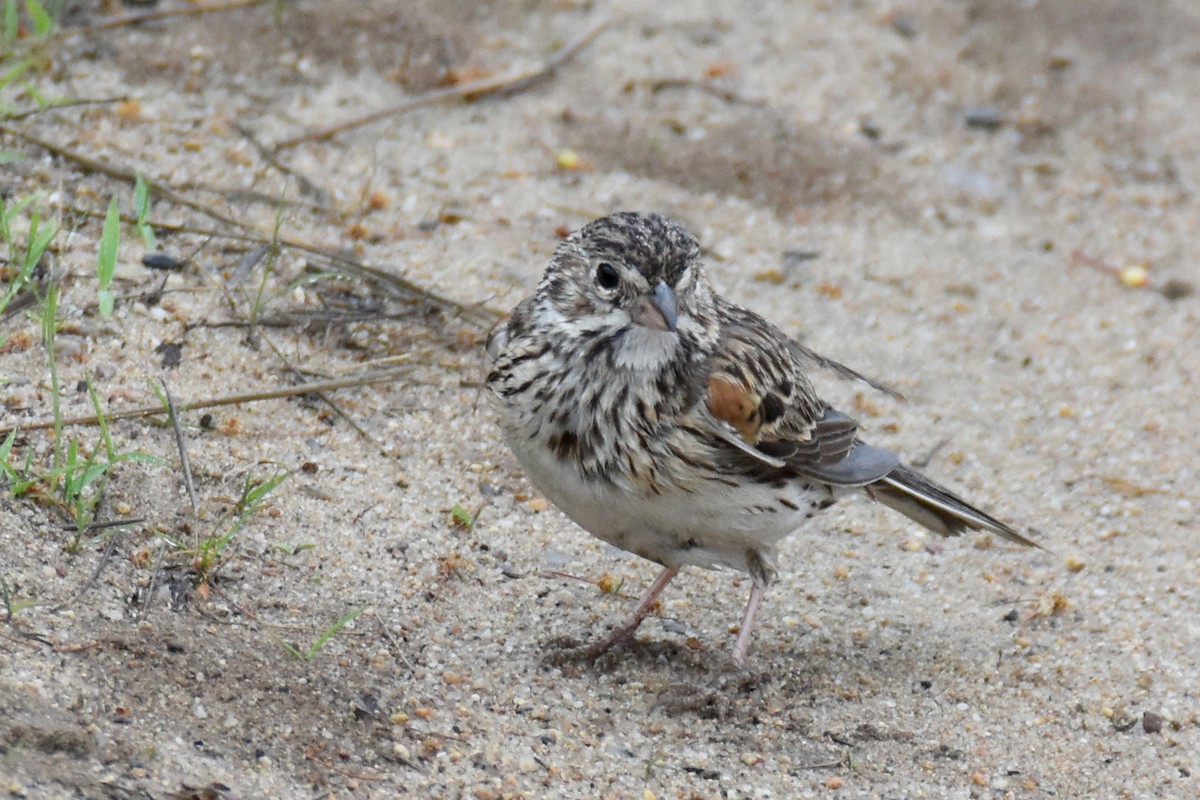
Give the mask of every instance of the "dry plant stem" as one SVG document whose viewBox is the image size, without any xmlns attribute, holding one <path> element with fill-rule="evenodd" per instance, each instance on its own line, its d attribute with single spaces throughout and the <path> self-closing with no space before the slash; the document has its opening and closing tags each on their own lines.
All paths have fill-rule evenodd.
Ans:
<svg viewBox="0 0 1200 800">
<path fill-rule="evenodd" d="M 189 411 L 215 407 L 291 397 L 318 392 L 390 382 L 396 380 L 406 374 L 410 367 L 379 371 L 341 379 L 312 382 L 273 390 L 242 393 L 185 403 L 178 407 L 177 411 Z M 162 414 L 162 405 L 155 405 L 106 414 L 105 419 L 110 421 L 114 420 L 131 419 Z M 0 435 L 16 430 L 40 430 L 52 428 L 56 423 L 52 420 L 45 420 L 28 424 L 0 424 Z M 98 424 L 98 418 L 92 415 L 64 419 L 60 422 L 63 427 Z"/>
<path fill-rule="evenodd" d="M 317 397 L 340 418 L 353 428 L 359 435 L 379 447 L 379 442 L 338 407 L 325 392 L 316 392 Z M 303 380 L 303 374 L 284 354 L 282 350 L 274 344 L 270 337 L 264 335 L 259 331 L 255 321 L 243 320 L 250 326 L 251 334 L 259 337 L 297 378 Z M 232 313 L 239 314 L 240 310 L 235 299 L 225 284 L 221 283 L 218 287 L 224 296 Z"/>
<path fill-rule="evenodd" d="M 603 31 L 609 23 L 603 20 L 567 43 L 552 55 L 537 70 L 513 72 L 506 75 L 467 82 L 454 86 L 435 89 L 405 100 L 393 106 L 342 122 L 336 125 L 314 130 L 276 143 L 273 149 L 277 152 L 308 142 L 327 140 L 340 133 L 432 104 L 453 100 L 473 100 L 497 94 L 509 94 L 522 91 L 550 77 Z"/>
<path fill-rule="evenodd" d="M 181 465 L 184 475 L 184 479 L 192 509 L 193 516 L 198 514 L 198 502 L 195 490 L 192 472 L 186 446 L 174 401 L 165 378 L 159 379 L 167 401 L 169 415 L 181 461 Z"/>
<path fill-rule="evenodd" d="M 62 31 L 60 37 L 85 36 L 95 33 L 141 23 L 178 16 L 191 16 L 246 8 L 265 4 L 274 0 L 231 0 L 230 2 L 197 4 L 184 7 L 123 16 L 79 28 Z"/>
<path fill-rule="evenodd" d="M 140 612 L 143 616 L 148 610 L 150 601 L 157 587 L 159 579 L 162 573 L 162 567 L 164 558 L 165 546 L 160 546 L 157 550 L 155 557 L 155 565 L 149 581 L 146 585 L 146 591 L 141 604 Z M 193 536 L 193 547 L 198 540 L 198 534 L 194 533 Z"/>
<path fill-rule="evenodd" d="M 31 109 L 20 113 L 11 114 L 6 116 L 6 121 L 20 121 L 43 113 L 81 106 L 101 105 L 124 102 L 128 100 L 128 96 L 117 96 L 108 98 L 78 99 Z"/>
<path fill-rule="evenodd" d="M 281 173 L 295 178 L 301 193 L 310 196 L 323 207 L 328 203 L 328 193 L 314 182 L 301 173 L 280 161 L 276 156 L 276 151 L 261 142 L 250 128 L 236 121 L 230 124 L 251 144 L 263 159 L 272 167 Z"/>
<path fill-rule="evenodd" d="M 376 617 L 380 628 L 384 636 L 389 642 L 393 656 L 407 667 L 410 673 L 415 672 L 415 668 L 405 655 L 399 643 L 382 618 Z"/>
<path fill-rule="evenodd" d="M 489 326 L 502 316 L 500 312 L 478 305 L 467 305 L 434 293 L 408 280 L 302 240 L 286 236 L 263 233 L 248 224 L 188 198 L 157 181 L 152 188 L 166 199 L 202 213 L 218 221 L 235 227 L 239 232 L 222 232 L 162 222 L 148 221 L 151 226 L 158 229 L 268 245 L 276 244 L 328 260 L 334 269 L 365 280 L 390 292 L 396 292 L 429 302 Z M 86 169 L 131 183 L 136 183 L 137 172 L 108 164 L 7 126 L 0 124 L 0 132 L 13 135 L 63 158 L 73 161 Z M 64 206 L 65 210 L 95 218 L 104 218 L 104 212 L 73 206 Z M 137 221 L 134 216 L 122 215 L 121 220 L 131 224 Z"/>
<path fill-rule="evenodd" d="M 56 612 L 75 604 L 89 591 L 99 578 L 109 561 L 114 550 L 120 534 L 118 529 L 110 537 L 100 560 L 87 582 L 68 600 L 55 608 Z M 130 523 L 135 522 L 130 519 Z"/>
<path fill-rule="evenodd" d="M 199 211 L 216 220 L 236 227 L 239 232 L 221 232 L 181 225 L 148 221 L 152 227 L 173 232 L 186 233 L 291 248 L 329 261 L 332 269 L 367 281 L 394 295 L 398 293 L 429 302 L 489 326 L 503 315 L 499 312 L 480 305 L 463 304 L 430 291 L 406 279 L 296 238 L 264 233 L 247 224 L 194 201 L 189 200 L 181 204 Z M 19 133 L 0 124 L 0 133 L 9 132 L 66 159 L 75 161 L 86 168 L 133 183 L 136 179 L 136 172 L 111 166 L 45 141 Z M 103 218 L 105 213 L 74 206 L 64 206 L 66 210 L 96 218 Z M 153 189 L 169 200 L 182 196 L 156 182 Z M 122 221 L 133 223 L 137 220 L 131 216 L 122 216 Z"/>
<path fill-rule="evenodd" d="M 681 78 L 674 79 L 664 79 L 653 81 L 649 86 L 651 93 L 655 94 L 666 89 L 694 89 L 699 90 L 732 104 L 737 104 L 754 107 L 764 107 L 768 105 L 765 101 L 752 99 L 744 97 L 731 90 L 725 89 L 710 82 Z"/>
<path fill-rule="evenodd" d="M 136 183 L 137 172 L 130 168 L 113 165 L 71 150 L 35 135 L 8 125 L 0 125 L 0 133 L 10 135 L 42 148 L 53 154 L 74 162 L 87 170 L 131 183 Z M 161 183 L 153 182 L 153 190 L 169 201 L 196 210 L 222 222 L 241 229 L 248 229 L 247 225 L 231 215 L 225 214 L 188 197 Z"/>
</svg>

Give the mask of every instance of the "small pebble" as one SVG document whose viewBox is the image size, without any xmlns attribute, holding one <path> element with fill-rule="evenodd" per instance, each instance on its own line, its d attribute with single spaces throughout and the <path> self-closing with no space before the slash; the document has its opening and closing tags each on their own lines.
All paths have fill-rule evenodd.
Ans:
<svg viewBox="0 0 1200 800">
<path fill-rule="evenodd" d="M 560 169 L 569 170 L 576 170 L 580 168 L 582 160 L 576 151 L 569 149 L 565 149 L 556 154 L 556 164 Z"/>
<path fill-rule="evenodd" d="M 1131 288 L 1141 288 L 1146 286 L 1149 281 L 1149 274 L 1148 270 L 1143 264 L 1128 265 L 1120 270 L 1119 277 L 1120 281 L 1125 285 Z"/>
<path fill-rule="evenodd" d="M 967 110 L 964 115 L 964 122 L 968 128 L 991 131 L 999 129 L 1005 120 L 1000 110 L 992 106 L 979 106 Z"/>
<path fill-rule="evenodd" d="M 170 271 L 175 271 L 183 269 L 185 263 L 165 253 L 157 252 L 144 254 L 142 258 L 142 263 L 146 268 Z"/>
<path fill-rule="evenodd" d="M 891 15 L 890 21 L 892 29 L 897 33 L 906 38 L 912 38 L 918 35 L 920 31 L 919 25 L 915 16 L 909 12 L 905 11 L 898 11 Z"/>
<path fill-rule="evenodd" d="M 1151 711 L 1147 711 L 1143 715 L 1142 722 L 1143 732 L 1154 734 L 1161 732 L 1164 720 L 1159 714 Z"/>
</svg>

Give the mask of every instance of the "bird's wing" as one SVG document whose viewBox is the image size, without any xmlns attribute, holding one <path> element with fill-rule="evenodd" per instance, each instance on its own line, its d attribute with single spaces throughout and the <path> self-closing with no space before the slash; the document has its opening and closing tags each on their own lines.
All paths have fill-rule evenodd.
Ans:
<svg viewBox="0 0 1200 800">
<path fill-rule="evenodd" d="M 803 368 L 803 358 L 793 348 L 788 337 L 758 315 L 720 300 L 723 323 L 719 343 L 706 365 L 706 386 L 702 387 L 705 409 L 712 418 L 716 436 L 737 450 L 732 459 L 744 463 L 744 453 L 758 459 L 755 472 L 765 467 L 797 473 L 836 485 L 862 485 L 878 480 L 900 464 L 897 455 L 859 442 L 856 422 L 818 398 Z"/>
<path fill-rule="evenodd" d="M 990 531 L 1018 544 L 1037 547 L 1033 541 L 906 465 L 891 451 L 860 442 L 856 422 L 819 399 L 804 372 L 804 363 L 815 363 L 812 355 L 797 352 L 785 335 L 749 311 L 724 303 L 721 316 L 726 320 L 717 349 L 709 359 L 704 410 L 721 442 L 737 442 L 721 460 L 726 468 L 766 482 L 795 474 L 833 485 L 865 487 L 868 494 L 940 535 L 953 536 L 967 530 Z"/>
</svg>

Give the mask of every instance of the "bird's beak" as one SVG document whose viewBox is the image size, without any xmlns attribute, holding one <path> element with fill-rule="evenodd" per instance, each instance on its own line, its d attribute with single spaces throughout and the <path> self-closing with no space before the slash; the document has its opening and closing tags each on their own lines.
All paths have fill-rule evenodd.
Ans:
<svg viewBox="0 0 1200 800">
<path fill-rule="evenodd" d="M 677 322 L 677 300 L 674 290 L 664 282 L 659 282 L 649 294 L 644 295 L 639 298 L 631 314 L 632 321 L 637 324 L 655 330 L 675 332 Z"/>
</svg>

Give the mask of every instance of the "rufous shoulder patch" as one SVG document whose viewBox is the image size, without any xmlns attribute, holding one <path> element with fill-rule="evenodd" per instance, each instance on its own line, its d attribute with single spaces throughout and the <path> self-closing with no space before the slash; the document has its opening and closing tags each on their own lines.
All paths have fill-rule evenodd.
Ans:
<svg viewBox="0 0 1200 800">
<path fill-rule="evenodd" d="M 744 440 L 750 443 L 757 443 L 760 426 L 758 416 L 758 399 L 741 384 L 723 375 L 715 374 L 708 379 L 708 392 L 707 407 L 714 416 L 734 426 Z"/>
</svg>

